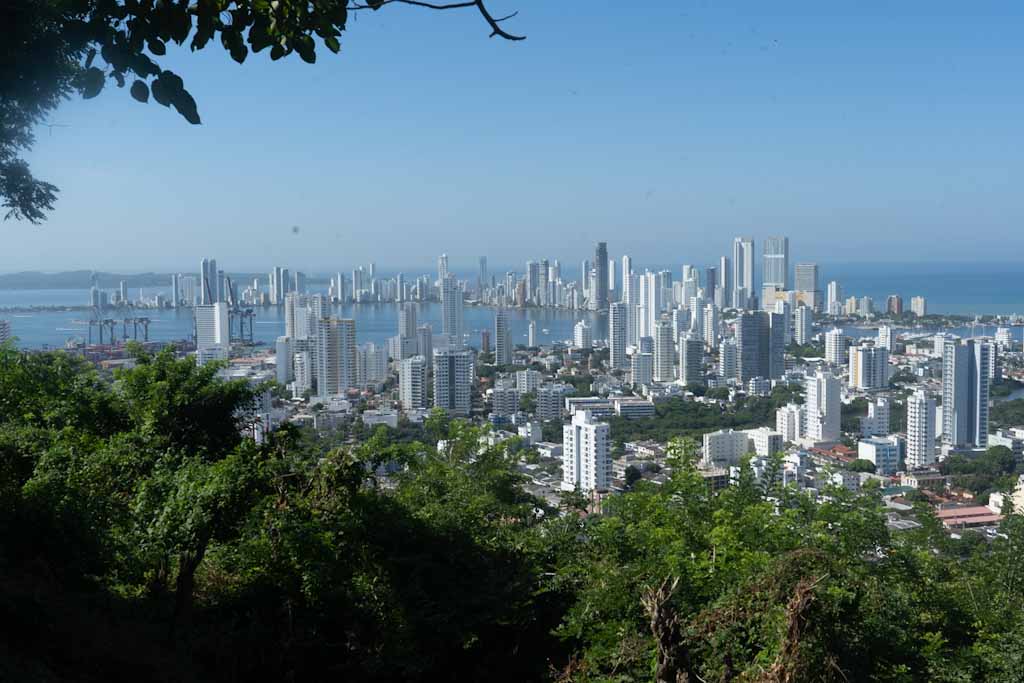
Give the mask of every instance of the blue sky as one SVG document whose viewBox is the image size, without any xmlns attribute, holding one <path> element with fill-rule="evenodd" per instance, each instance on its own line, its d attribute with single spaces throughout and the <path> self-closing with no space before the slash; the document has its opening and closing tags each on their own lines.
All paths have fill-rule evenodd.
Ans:
<svg viewBox="0 0 1024 683">
<path fill-rule="evenodd" d="M 632 254 L 637 263 L 706 263 L 727 251 L 734 234 L 788 234 L 794 260 L 977 260 L 1023 253 L 1024 101 L 1024 7 L 1018 2 L 913 2 L 887 3 L 490 0 L 494 14 L 520 10 L 508 27 L 529 37 L 518 44 L 487 38 L 488 29 L 471 9 L 441 13 L 394 5 L 351 21 L 338 57 L 322 49 L 313 67 L 294 57 L 274 64 L 264 52 L 239 67 L 221 49 L 170 54 L 163 63 L 180 74 L 198 102 L 204 124 L 195 128 L 157 104 L 140 105 L 112 86 L 95 100 L 68 102 L 51 120 L 69 127 L 42 131 L 31 160 L 37 173 L 63 188 L 57 210 L 41 228 L 6 222 L 0 270 L 83 268 L 125 271 L 190 268 L 206 254 L 233 270 L 264 269 L 275 263 L 316 272 L 375 260 L 382 269 L 431 269 L 439 252 L 449 252 L 453 267 L 470 267 L 481 253 L 498 265 L 544 256 L 574 263 L 591 254 L 595 240 L 606 239 L 611 255 Z"/>
</svg>

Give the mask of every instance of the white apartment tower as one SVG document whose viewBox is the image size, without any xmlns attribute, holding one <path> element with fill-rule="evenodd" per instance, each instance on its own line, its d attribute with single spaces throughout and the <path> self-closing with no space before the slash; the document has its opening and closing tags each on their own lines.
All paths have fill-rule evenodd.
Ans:
<svg viewBox="0 0 1024 683">
<path fill-rule="evenodd" d="M 847 338 L 840 329 L 835 328 L 825 333 L 825 361 L 831 365 L 836 366 L 846 365 L 848 359 L 847 348 Z"/>
<path fill-rule="evenodd" d="M 593 346 L 592 330 L 585 320 L 579 320 L 574 327 L 574 347 L 581 349 L 591 349 Z"/>
<path fill-rule="evenodd" d="M 814 375 L 806 378 L 806 439 L 815 442 L 834 442 L 839 440 L 841 427 L 840 417 L 841 391 L 839 380 L 830 373 L 819 371 Z"/>
<path fill-rule="evenodd" d="M 317 324 L 317 347 L 316 360 L 317 396 L 326 397 L 343 394 L 356 385 L 357 378 L 356 345 L 356 330 L 355 321 L 351 319 L 321 318 Z"/>
<path fill-rule="evenodd" d="M 194 307 L 194 313 L 196 340 L 197 361 L 201 366 L 208 360 L 227 358 L 230 342 L 229 312 L 227 303 L 220 302 L 207 305 L 201 305 Z"/>
<path fill-rule="evenodd" d="M 458 282 L 452 274 L 447 274 L 441 282 L 442 324 L 442 332 L 448 340 L 448 345 L 461 348 L 463 340 L 463 296 Z M 446 269 L 447 256 L 442 256 Z"/>
<path fill-rule="evenodd" d="M 906 465 L 908 469 L 930 467 L 936 463 L 936 406 L 934 398 L 930 397 L 924 390 L 917 390 L 907 399 L 907 442 Z"/>
<path fill-rule="evenodd" d="M 762 279 L 764 288 L 770 287 L 782 291 L 790 289 L 789 274 L 789 242 L 787 237 L 776 236 L 766 238 L 764 242 Z"/>
<path fill-rule="evenodd" d="M 400 390 L 399 396 L 403 410 L 407 411 L 425 409 L 427 405 L 427 360 L 420 354 L 401 360 L 399 376 Z"/>
<path fill-rule="evenodd" d="M 612 474 L 610 442 L 609 435 L 610 431 L 607 423 L 597 422 L 589 411 L 578 411 L 573 416 L 571 424 L 563 426 L 563 475 L 562 490 L 577 490 L 586 493 L 608 490 Z"/>
<path fill-rule="evenodd" d="M 811 308 L 807 306 L 797 306 L 793 314 L 794 320 L 794 341 L 800 345 L 807 345 L 811 343 L 813 336 L 813 312 Z"/>
</svg>

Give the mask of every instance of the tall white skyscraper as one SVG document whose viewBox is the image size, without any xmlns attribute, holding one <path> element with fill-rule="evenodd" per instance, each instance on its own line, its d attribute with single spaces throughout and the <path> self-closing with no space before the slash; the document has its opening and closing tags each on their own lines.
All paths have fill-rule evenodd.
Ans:
<svg viewBox="0 0 1024 683">
<path fill-rule="evenodd" d="M 574 414 L 571 424 L 563 426 L 563 476 L 562 489 L 567 491 L 577 489 L 585 493 L 608 490 L 612 474 L 610 438 L 610 429 L 607 423 L 597 422 L 589 411 L 579 411 Z"/>
<path fill-rule="evenodd" d="M 463 340 L 463 296 L 457 280 L 449 273 L 442 281 L 441 288 L 442 318 L 442 332 L 448 340 L 449 345 L 461 347 Z"/>
<path fill-rule="evenodd" d="M 827 288 L 827 304 L 826 309 L 828 314 L 832 316 L 840 315 L 842 311 L 842 290 L 838 281 L 829 281 Z"/>
<path fill-rule="evenodd" d="M 282 386 L 286 385 L 294 379 L 293 364 L 293 351 L 291 338 L 287 336 L 282 336 L 277 338 L 276 345 L 276 373 L 275 380 Z"/>
<path fill-rule="evenodd" d="M 308 320 L 303 311 L 297 314 L 297 309 L 306 309 L 306 303 L 305 298 L 295 292 L 291 292 L 285 295 L 284 302 L 285 328 L 285 336 L 295 339 L 299 337 L 300 330 L 303 338 L 308 337 Z"/>
<path fill-rule="evenodd" d="M 718 309 L 714 303 L 709 303 L 704 306 L 703 321 L 703 333 L 702 337 L 705 344 L 711 350 L 717 348 L 719 341 L 719 322 Z"/>
<path fill-rule="evenodd" d="M 471 409 L 473 373 L 474 371 L 472 353 L 469 349 L 450 349 L 435 349 L 433 357 L 433 372 L 434 406 L 446 410 L 450 415 L 469 416 Z"/>
<path fill-rule="evenodd" d="M 617 302 L 610 305 L 609 312 L 609 361 L 612 368 L 621 370 L 628 368 L 628 360 L 626 356 L 628 316 L 628 306 L 622 302 Z"/>
<path fill-rule="evenodd" d="M 894 351 L 895 336 L 891 327 L 887 326 L 880 326 L 878 329 L 878 336 L 876 344 L 878 346 L 886 349 L 890 353 Z"/>
<path fill-rule="evenodd" d="M 528 324 L 528 347 L 533 348 L 537 347 L 537 340 L 536 333 L 537 327 L 535 321 L 531 320 Z"/>
<path fill-rule="evenodd" d="M 754 282 L 754 243 L 752 238 L 746 237 L 735 237 L 733 245 L 733 307 L 744 309 L 749 307 L 749 299 L 755 293 Z"/>
<path fill-rule="evenodd" d="M 509 327 L 507 313 L 503 310 L 498 310 L 495 316 L 495 338 L 494 342 L 495 346 L 495 363 L 498 365 L 511 365 L 513 356 L 512 349 L 512 342 Z"/>
<path fill-rule="evenodd" d="M 929 467 L 936 463 L 936 409 L 935 400 L 924 391 L 919 389 L 914 392 L 907 400 L 907 443 L 906 466 L 910 469 Z"/>
<path fill-rule="evenodd" d="M 703 385 L 705 381 L 703 369 L 704 343 L 697 337 L 690 335 L 683 335 L 679 342 L 679 363 L 680 367 L 679 378 L 684 386 L 695 384 Z"/>
<path fill-rule="evenodd" d="M 222 302 L 206 305 L 199 305 L 194 308 L 196 339 L 197 362 L 201 365 L 210 360 L 227 358 L 230 344 L 230 333 L 228 305 Z"/>
<path fill-rule="evenodd" d="M 400 391 L 399 395 L 403 410 L 418 410 L 427 408 L 427 361 L 422 355 L 415 355 L 401 361 L 399 375 Z"/>
<path fill-rule="evenodd" d="M 802 345 L 807 345 L 811 343 L 813 335 L 813 313 L 810 307 L 806 306 L 798 306 L 794 312 L 794 339 L 797 344 Z"/>
<path fill-rule="evenodd" d="M 847 351 L 847 345 L 848 339 L 839 328 L 835 328 L 825 333 L 825 358 L 826 362 L 832 365 L 837 366 L 846 365 L 848 356 Z"/>
<path fill-rule="evenodd" d="M 299 351 L 294 353 L 292 361 L 294 370 L 293 393 L 300 396 L 305 392 L 312 389 L 314 372 L 310 353 L 307 351 Z"/>
<path fill-rule="evenodd" d="M 789 242 L 787 237 L 775 236 L 766 238 L 764 242 L 763 263 L 763 287 L 772 287 L 778 290 L 789 290 Z"/>
<path fill-rule="evenodd" d="M 574 347 L 582 349 L 591 349 L 593 345 L 592 330 L 585 320 L 579 320 L 574 327 Z"/>
<path fill-rule="evenodd" d="M 733 289 L 734 275 L 731 271 L 729 258 L 726 256 L 722 256 L 719 261 L 718 274 L 719 280 L 715 296 L 715 302 L 719 309 L 723 310 L 733 306 Z"/>
<path fill-rule="evenodd" d="M 721 379 L 736 379 L 738 376 L 738 347 L 735 339 L 727 339 L 720 342 L 719 349 L 718 374 Z"/>
<path fill-rule="evenodd" d="M 403 338 L 415 338 L 417 326 L 417 304 L 410 302 L 405 302 L 399 310 L 398 325 L 398 335 Z"/>
<path fill-rule="evenodd" d="M 449 275 L 448 264 L 448 258 L 447 254 L 442 254 L 438 259 L 438 281 L 443 284 Z"/>
<path fill-rule="evenodd" d="M 911 311 L 919 317 L 923 317 L 927 315 L 927 303 L 925 298 L 920 296 L 911 297 Z"/>
<path fill-rule="evenodd" d="M 816 442 L 834 442 L 839 440 L 841 425 L 841 390 L 839 380 L 827 372 L 818 371 L 815 375 L 806 377 L 806 435 L 809 440 Z"/>
<path fill-rule="evenodd" d="M 638 337 L 653 337 L 655 325 L 660 316 L 662 301 L 661 285 L 656 274 L 648 271 L 639 277 L 639 312 Z"/>
<path fill-rule="evenodd" d="M 677 378 L 674 369 L 675 348 L 671 322 L 661 317 L 655 322 L 654 341 L 654 382 L 672 382 Z"/>
<path fill-rule="evenodd" d="M 317 373 L 317 396 L 326 397 L 343 394 L 357 385 L 356 336 L 355 320 L 350 319 L 322 318 L 317 321 L 317 351 L 316 355 Z"/>
<path fill-rule="evenodd" d="M 983 448 L 987 446 L 989 416 L 991 344 L 969 339 L 962 343 L 955 339 L 946 339 L 944 343 L 942 409 L 943 423 L 942 436 L 943 444 L 953 447 L 970 447 Z"/>
</svg>

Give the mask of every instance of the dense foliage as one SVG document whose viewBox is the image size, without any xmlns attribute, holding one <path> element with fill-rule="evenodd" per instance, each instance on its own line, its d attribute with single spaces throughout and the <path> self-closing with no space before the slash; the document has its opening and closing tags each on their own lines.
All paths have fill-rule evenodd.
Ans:
<svg viewBox="0 0 1024 683">
<path fill-rule="evenodd" d="M 675 397 L 656 403 L 654 418 L 628 419 L 616 416 L 609 419 L 612 438 L 618 443 L 649 439 L 662 442 L 681 436 L 697 438 L 707 432 L 723 429 L 745 429 L 763 426 L 775 426 L 775 410 L 791 402 L 803 403 L 802 387 L 781 385 L 774 388 L 770 397 L 742 397 L 732 404 L 723 405 L 693 401 Z"/>
<path fill-rule="evenodd" d="M 1002 429 L 1012 427 L 1019 427 L 1024 426 L 1024 399 L 1016 399 L 1012 400 L 995 403 L 990 412 L 990 425 L 992 429 Z"/>
<path fill-rule="evenodd" d="M 819 500 L 743 471 L 739 481 L 716 496 L 695 469 L 693 441 L 672 442 L 672 476 L 661 486 L 638 480 L 632 492 L 602 501 L 600 513 L 581 495 L 566 495 L 560 512 L 526 493 L 513 449 L 481 446 L 479 429 L 435 414 L 424 426 L 421 441 L 400 440 L 383 428 L 363 435 L 359 443 L 339 447 L 289 426 L 259 445 L 241 436 L 251 389 L 167 353 L 140 357 L 138 367 L 107 378 L 65 353 L 26 354 L 0 349 L 0 680 L 67 681 L 313 680 L 812 681 L 1020 681 L 1024 665 L 1023 521 L 1013 516 L 994 540 L 952 541 L 925 510 L 918 511 L 923 528 L 893 536 L 875 495 L 826 490 Z"/>
</svg>

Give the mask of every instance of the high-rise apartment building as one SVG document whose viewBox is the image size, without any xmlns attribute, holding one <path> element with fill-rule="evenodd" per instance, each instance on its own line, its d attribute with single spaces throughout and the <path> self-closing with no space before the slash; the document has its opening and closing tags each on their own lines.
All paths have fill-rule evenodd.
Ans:
<svg viewBox="0 0 1024 683">
<path fill-rule="evenodd" d="M 195 306 L 194 312 L 197 357 L 201 365 L 207 360 L 216 359 L 226 359 L 230 342 L 230 330 L 228 304 L 220 302 L 212 304 Z"/>
<path fill-rule="evenodd" d="M 815 311 L 820 311 L 823 304 L 820 285 L 819 269 L 817 263 L 796 263 L 795 270 L 794 288 L 796 291 L 799 302 L 810 307 Z"/>
<path fill-rule="evenodd" d="M 866 390 L 876 390 L 886 388 L 888 384 L 889 376 L 888 350 L 882 347 L 865 344 L 849 350 L 849 374 L 848 383 L 851 388 Z"/>
<path fill-rule="evenodd" d="M 294 354 L 291 337 L 285 336 L 281 336 L 276 339 L 275 349 L 276 353 L 275 358 L 276 365 L 275 378 L 278 384 L 285 386 L 291 382 L 294 378 L 293 363 L 293 354 Z"/>
<path fill-rule="evenodd" d="M 513 356 L 512 349 L 512 343 L 507 315 L 504 310 L 498 310 L 495 316 L 495 337 L 494 341 L 495 347 L 495 363 L 498 365 L 511 365 Z"/>
<path fill-rule="evenodd" d="M 750 299 L 755 294 L 754 283 L 754 243 L 752 238 L 742 237 L 735 237 L 733 245 L 733 274 L 732 283 L 733 299 L 732 304 L 734 308 L 745 309 L 750 307 Z"/>
<path fill-rule="evenodd" d="M 784 372 L 784 358 L 786 318 L 783 314 L 753 311 L 741 314 L 736 321 L 736 342 L 738 354 L 737 377 L 745 384 L 755 377 L 771 379 L 780 378 Z"/>
<path fill-rule="evenodd" d="M 917 317 L 923 317 L 927 315 L 927 303 L 925 298 L 921 296 L 916 296 L 911 298 L 911 310 Z"/>
<path fill-rule="evenodd" d="M 448 274 L 441 282 L 442 326 L 442 333 L 447 339 L 448 346 L 461 347 L 463 342 L 463 295 L 458 282 L 452 274 Z"/>
<path fill-rule="evenodd" d="M 574 345 L 576 348 L 589 350 L 593 347 L 592 328 L 583 320 L 579 320 L 574 326 Z"/>
<path fill-rule="evenodd" d="M 808 376 L 806 382 L 806 421 L 805 430 L 806 438 L 814 442 L 834 442 L 839 440 L 841 427 L 841 390 L 839 380 L 827 372 L 819 371 L 814 375 Z"/>
<path fill-rule="evenodd" d="M 842 289 L 838 281 L 830 281 L 827 288 L 826 307 L 826 312 L 832 316 L 839 316 L 842 312 Z"/>
<path fill-rule="evenodd" d="M 654 382 L 671 382 L 675 380 L 674 363 L 675 349 L 671 321 L 660 317 L 655 324 L 654 341 Z"/>
<path fill-rule="evenodd" d="M 793 314 L 794 320 L 794 341 L 800 345 L 807 345 L 812 342 L 813 334 L 813 313 L 811 308 L 807 306 L 797 306 Z"/>
<path fill-rule="evenodd" d="M 907 440 L 906 467 L 910 469 L 929 467 L 936 463 L 936 401 L 923 390 L 918 389 L 907 400 Z"/>
<path fill-rule="evenodd" d="M 466 417 L 470 414 L 472 402 L 473 362 L 472 351 L 465 349 L 435 349 L 433 359 L 433 374 L 434 406 L 446 410 L 449 414 Z"/>
<path fill-rule="evenodd" d="M 943 425 L 942 432 L 943 445 L 953 447 L 968 447 L 983 448 L 987 446 L 989 419 L 991 344 L 975 340 L 961 341 L 954 339 L 945 339 L 943 353 L 942 408 Z"/>
<path fill-rule="evenodd" d="M 443 284 L 449 275 L 448 258 L 447 254 L 442 254 L 438 259 L 438 281 Z"/>
<path fill-rule="evenodd" d="M 651 352 L 642 351 L 633 353 L 630 359 L 630 378 L 633 385 L 638 386 L 650 385 L 653 381 L 654 363 L 654 354 Z"/>
<path fill-rule="evenodd" d="M 563 427 L 563 490 L 579 490 L 585 493 L 608 490 L 612 474 L 609 424 L 596 421 L 590 411 L 577 411 L 573 416 L 571 423 Z"/>
<path fill-rule="evenodd" d="M 401 361 L 399 375 L 400 390 L 399 395 L 403 410 L 418 410 L 427 408 L 427 359 L 421 355 L 415 355 Z"/>
<path fill-rule="evenodd" d="M 681 383 L 685 386 L 693 384 L 703 385 L 705 381 L 703 368 L 704 344 L 700 339 L 690 335 L 683 335 L 679 341 L 679 363 L 680 367 L 679 376 Z"/>
<path fill-rule="evenodd" d="M 606 311 L 608 307 L 609 277 L 607 245 L 606 242 L 598 242 L 595 250 L 594 269 L 595 273 L 594 290 L 591 299 L 594 303 L 593 309 L 599 311 Z"/>
<path fill-rule="evenodd" d="M 353 319 L 332 318 L 320 318 L 317 322 L 317 350 L 315 356 L 317 368 L 317 396 L 326 397 L 344 394 L 357 385 L 356 336 L 356 325 Z"/>
<path fill-rule="evenodd" d="M 638 337 L 653 337 L 655 325 L 660 316 L 662 304 L 662 289 L 657 274 L 647 271 L 639 277 L 639 308 Z"/>
<path fill-rule="evenodd" d="M 777 290 L 789 290 L 789 242 L 787 237 L 775 236 L 766 238 L 764 242 L 762 279 L 764 287 L 771 287 Z"/>
<path fill-rule="evenodd" d="M 726 339 L 721 342 L 719 346 L 718 373 L 719 377 L 726 380 L 738 378 L 738 347 L 735 339 Z"/>
<path fill-rule="evenodd" d="M 903 312 L 903 298 L 899 295 L 894 294 L 888 296 L 887 299 L 886 309 L 888 314 L 895 315 L 901 315 Z"/>
<path fill-rule="evenodd" d="M 733 298 L 733 274 L 730 268 L 730 262 L 728 256 L 722 256 L 719 261 L 718 272 L 719 280 L 716 295 L 715 302 L 719 309 L 723 310 L 734 305 Z"/>
<path fill-rule="evenodd" d="M 848 355 L 847 351 L 848 343 L 848 339 L 839 328 L 835 328 L 825 333 L 825 358 L 826 362 L 834 366 L 840 366 L 845 365 L 848 361 Z"/>
<path fill-rule="evenodd" d="M 628 306 L 622 302 L 617 302 L 610 305 L 609 312 L 609 362 L 612 369 L 626 369 L 628 365 L 628 360 L 626 356 L 628 316 Z"/>
</svg>

